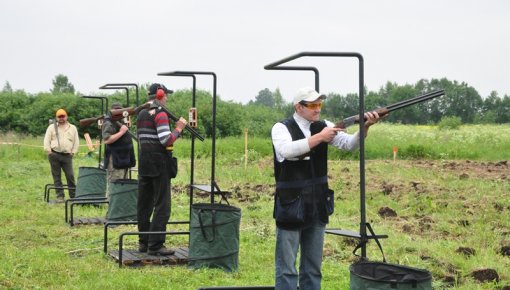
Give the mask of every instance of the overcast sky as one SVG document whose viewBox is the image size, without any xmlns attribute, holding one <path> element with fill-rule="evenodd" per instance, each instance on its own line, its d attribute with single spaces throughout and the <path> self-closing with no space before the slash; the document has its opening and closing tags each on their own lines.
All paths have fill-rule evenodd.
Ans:
<svg viewBox="0 0 510 290">
<path fill-rule="evenodd" d="M 14 89 L 23 89 L 31 94 L 52 89 L 52 81 L 57 74 L 64 74 L 80 93 L 85 94 L 112 93 L 97 88 L 107 83 L 130 82 L 141 84 L 160 82 L 173 89 L 191 88 L 191 78 L 157 76 L 157 73 L 177 70 L 208 71 L 217 73 L 217 93 L 222 99 L 245 103 L 255 98 L 259 91 L 265 88 L 281 90 L 285 100 L 290 101 L 295 91 L 302 86 L 313 86 L 313 73 L 305 72 L 264 70 L 264 66 L 299 52 L 357 52 L 363 54 L 365 67 L 365 84 L 369 90 L 377 90 L 388 81 L 400 84 L 413 84 L 420 79 L 443 78 L 469 83 L 485 98 L 494 89 L 501 96 L 510 93 L 510 1 L 502 0 L 408 0 L 332 1 L 274 0 L 184 0 L 180 1 L 164 0 L 86 0 L 80 1 L 58 0 L 5 0 L 0 3 L 0 87 L 8 81 Z M 342 94 L 357 92 L 358 82 L 357 60 L 336 58 L 305 58 L 288 65 L 312 65 L 320 69 L 322 93 L 337 92 Z M 197 78 L 197 88 L 212 91 L 212 77 L 205 76 Z"/>
</svg>

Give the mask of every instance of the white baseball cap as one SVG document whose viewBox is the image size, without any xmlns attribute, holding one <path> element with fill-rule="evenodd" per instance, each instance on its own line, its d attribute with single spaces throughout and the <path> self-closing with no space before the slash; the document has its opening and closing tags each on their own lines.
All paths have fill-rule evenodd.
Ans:
<svg viewBox="0 0 510 290">
<path fill-rule="evenodd" d="M 293 101 L 295 105 L 303 101 L 306 102 L 313 102 L 319 99 L 323 100 L 326 99 L 326 95 L 322 94 L 319 94 L 314 88 L 310 87 L 304 87 L 300 89 L 299 89 L 296 94 Z"/>
</svg>

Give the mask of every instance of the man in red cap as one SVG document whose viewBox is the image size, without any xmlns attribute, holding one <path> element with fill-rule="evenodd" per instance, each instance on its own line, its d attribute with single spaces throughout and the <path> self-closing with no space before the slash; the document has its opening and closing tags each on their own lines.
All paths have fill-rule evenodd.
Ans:
<svg viewBox="0 0 510 290">
<path fill-rule="evenodd" d="M 161 105 L 166 105 L 169 94 L 174 93 L 163 85 L 155 83 L 149 87 L 149 99 L 154 99 L 149 108 L 141 110 L 137 119 L 137 132 L 140 152 L 138 173 L 139 177 L 139 188 L 137 204 L 137 212 L 138 228 L 139 232 L 157 231 L 164 232 L 170 216 L 170 205 L 171 201 L 170 186 L 173 144 L 180 136 L 187 123 L 185 119 L 181 117 L 175 124 L 171 131 L 168 115 L 161 109 Z M 166 248 L 164 244 L 166 239 L 165 235 L 143 235 L 139 236 L 139 252 L 147 252 L 151 255 L 172 255 L 174 251 Z"/>
<path fill-rule="evenodd" d="M 75 154 L 77 154 L 79 147 L 79 135 L 76 127 L 68 122 L 68 117 L 66 112 L 63 108 L 56 111 L 56 119 L 53 123 L 49 125 L 46 131 L 44 141 L 44 150 L 47 152 L 54 184 L 56 188 L 57 198 L 57 202 L 63 202 L 64 198 L 64 191 L 62 187 L 61 172 L 63 169 L 69 188 L 69 196 L 73 199 L 75 191 L 75 180 L 72 159 Z"/>
</svg>

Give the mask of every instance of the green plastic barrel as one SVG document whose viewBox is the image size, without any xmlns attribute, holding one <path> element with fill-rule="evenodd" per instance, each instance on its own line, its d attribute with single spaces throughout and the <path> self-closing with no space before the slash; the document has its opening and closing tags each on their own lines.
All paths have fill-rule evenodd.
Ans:
<svg viewBox="0 0 510 290">
<path fill-rule="evenodd" d="M 104 198 L 106 193 L 106 170 L 100 168 L 94 167 L 80 167 L 79 172 L 76 189 L 75 198 Z"/>
<path fill-rule="evenodd" d="M 238 267 L 239 243 L 239 231 L 241 215 L 241 209 L 232 206 L 220 204 L 204 204 L 200 203 L 192 205 L 190 224 L 190 234 L 188 263 L 189 267 L 194 268 L 208 267 L 213 268 L 219 268 L 229 272 L 236 271 Z"/>
<path fill-rule="evenodd" d="M 137 206 L 138 184 L 138 180 L 128 179 L 118 179 L 116 180 L 112 180 L 108 186 L 109 190 L 109 205 L 107 215 L 107 220 L 112 221 L 133 221 L 137 220 Z"/>
</svg>

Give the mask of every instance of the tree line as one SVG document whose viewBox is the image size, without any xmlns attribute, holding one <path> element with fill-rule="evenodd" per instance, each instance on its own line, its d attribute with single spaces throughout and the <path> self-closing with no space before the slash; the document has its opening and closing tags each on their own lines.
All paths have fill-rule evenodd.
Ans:
<svg viewBox="0 0 510 290">
<path fill-rule="evenodd" d="M 451 81 L 443 77 L 442 79 L 420 80 L 415 84 L 401 85 L 389 82 L 377 91 L 370 91 L 366 88 L 365 106 L 367 110 L 385 106 L 429 92 L 440 89 L 446 90 L 444 96 L 400 110 L 393 111 L 385 121 L 406 124 L 435 124 L 447 117 L 456 117 L 464 124 L 493 123 L 497 124 L 510 122 L 510 96 L 506 95 L 501 97 L 494 91 L 484 98 L 472 87 L 463 82 Z M 101 102 L 97 99 L 83 98 L 64 75 L 57 75 L 53 82 L 53 88 L 48 92 L 29 94 L 22 90 L 13 90 L 7 81 L 0 94 L 0 107 L 4 109 L 4 113 L 0 114 L 0 132 L 13 132 L 38 136 L 43 135 L 51 119 L 55 117 L 55 111 L 63 107 L 68 113 L 69 121 L 77 126 L 80 134 L 89 133 L 93 138 L 98 137 L 100 132 L 96 125 L 81 129 L 78 125 L 80 119 L 102 115 Z M 277 87 L 274 91 L 265 88 L 246 104 L 230 101 L 224 101 L 217 97 L 216 120 L 216 137 L 240 136 L 246 128 L 252 136 L 269 136 L 273 124 L 290 116 L 294 110 L 292 103 L 285 101 Z M 322 110 L 322 117 L 334 122 L 350 116 L 358 114 L 358 93 L 341 94 L 329 93 Z M 208 91 L 198 90 L 196 94 L 196 106 L 198 113 L 198 131 L 208 137 L 212 135 L 212 96 Z M 175 115 L 188 118 L 188 110 L 191 106 L 192 90 L 178 90 L 169 98 L 168 107 Z M 107 96 L 110 105 L 114 102 L 126 103 L 126 91 L 119 91 Z M 145 102 L 149 83 L 139 87 L 140 102 Z M 130 96 L 135 96 L 135 89 L 129 91 Z M 132 126 L 131 130 L 136 130 L 136 126 Z"/>
</svg>

